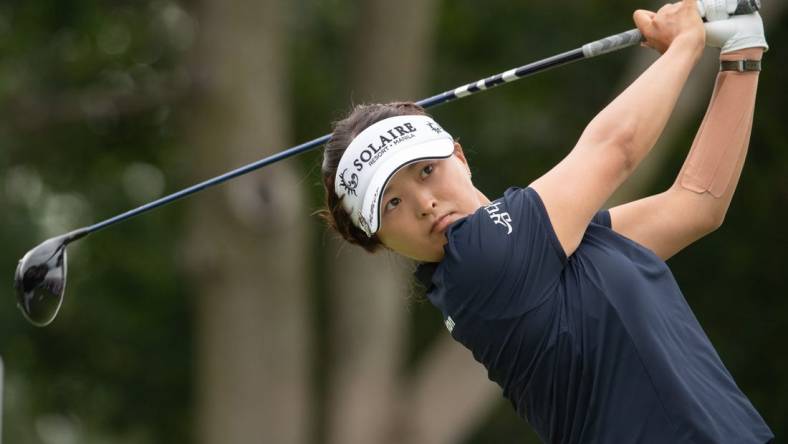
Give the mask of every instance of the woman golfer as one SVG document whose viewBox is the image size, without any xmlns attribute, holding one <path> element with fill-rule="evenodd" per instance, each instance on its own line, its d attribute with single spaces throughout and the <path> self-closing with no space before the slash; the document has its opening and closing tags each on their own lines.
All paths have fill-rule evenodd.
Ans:
<svg viewBox="0 0 788 444">
<path fill-rule="evenodd" d="M 589 123 L 573 149 L 559 164 L 524 188 L 511 188 L 492 201 L 473 185 L 468 162 L 460 145 L 418 106 L 409 103 L 357 106 L 349 116 L 338 123 L 324 153 L 323 172 L 327 196 L 326 219 L 345 239 L 370 251 L 383 247 L 420 262 L 417 273 L 428 288 L 428 298 L 442 313 L 451 336 L 471 350 L 516 409 L 547 443 L 766 443 L 773 434 L 725 368 L 680 291 L 664 260 L 721 225 L 739 178 L 749 140 L 761 54 L 767 47 L 759 15 L 737 16 L 704 29 L 694 0 L 684 0 L 653 12 L 637 10 L 633 19 L 651 46 L 663 55 Z M 721 48 L 721 71 L 706 115 L 674 185 L 664 192 L 600 212 L 602 205 L 633 171 L 656 142 L 705 43 Z"/>
</svg>

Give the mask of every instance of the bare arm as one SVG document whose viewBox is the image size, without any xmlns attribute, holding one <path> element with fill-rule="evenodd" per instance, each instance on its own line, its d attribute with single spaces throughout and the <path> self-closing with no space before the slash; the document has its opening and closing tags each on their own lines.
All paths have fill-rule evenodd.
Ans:
<svg viewBox="0 0 788 444">
<path fill-rule="evenodd" d="M 737 72 L 725 71 L 719 73 L 708 109 L 683 166 L 673 186 L 665 192 L 610 209 L 613 230 L 649 248 L 662 258 L 667 259 L 688 245 L 719 227 L 723 220 L 729 206 L 741 173 L 749 143 L 758 79 L 758 72 Z M 722 55 L 721 60 L 760 60 L 763 52 L 759 47 Z"/>
<path fill-rule="evenodd" d="M 695 0 L 685 0 L 680 3 L 665 6 L 656 14 L 637 10 L 634 17 L 636 23 L 653 47 L 664 50 L 664 54 L 590 122 L 570 154 L 551 170 L 531 184 L 543 200 L 555 232 L 566 254 L 571 255 L 579 244 L 587 226 L 594 214 L 631 173 L 652 147 L 661 133 L 691 70 L 703 50 L 705 32 L 696 8 Z"/>
</svg>

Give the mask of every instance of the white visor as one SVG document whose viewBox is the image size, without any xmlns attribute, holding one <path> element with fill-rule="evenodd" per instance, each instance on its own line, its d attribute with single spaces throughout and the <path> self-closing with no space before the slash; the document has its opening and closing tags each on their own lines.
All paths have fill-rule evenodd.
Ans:
<svg viewBox="0 0 788 444">
<path fill-rule="evenodd" d="M 378 231 L 380 224 L 380 209 L 382 196 L 388 183 L 395 173 L 408 164 L 424 160 L 450 157 L 454 151 L 454 141 L 450 134 L 446 133 L 431 117 L 420 115 L 394 116 L 380 121 L 365 129 L 353 139 L 341 158 L 335 178 L 335 191 L 354 224 L 370 237 Z"/>
</svg>

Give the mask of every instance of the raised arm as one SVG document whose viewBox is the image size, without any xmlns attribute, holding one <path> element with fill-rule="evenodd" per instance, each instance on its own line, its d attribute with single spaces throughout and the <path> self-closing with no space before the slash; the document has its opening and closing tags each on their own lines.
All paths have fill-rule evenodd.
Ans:
<svg viewBox="0 0 788 444">
<path fill-rule="evenodd" d="M 639 10 L 634 15 L 635 22 L 650 46 L 665 53 L 593 119 L 586 128 L 570 154 L 551 170 L 531 184 L 543 200 L 555 232 L 567 256 L 572 254 L 579 244 L 592 217 L 615 190 L 623 183 L 653 146 L 664 127 L 674 107 L 680 92 L 704 47 L 705 32 L 694 0 L 685 0 L 679 3 L 666 5 L 656 13 Z"/>
<path fill-rule="evenodd" d="M 710 104 L 682 168 L 671 188 L 662 193 L 610 209 L 613 230 L 649 248 L 662 258 L 666 259 L 721 225 L 730 203 L 740 176 L 749 143 L 759 71 L 722 71 L 718 73 Z M 720 61 L 760 60 L 766 43 L 760 18 L 757 14 L 720 25 L 737 28 L 735 33 L 723 34 L 718 46 L 723 46 Z M 714 38 L 713 30 L 709 30 L 709 41 Z M 756 46 L 741 49 L 740 46 Z M 730 38 L 740 40 L 738 44 Z"/>
</svg>

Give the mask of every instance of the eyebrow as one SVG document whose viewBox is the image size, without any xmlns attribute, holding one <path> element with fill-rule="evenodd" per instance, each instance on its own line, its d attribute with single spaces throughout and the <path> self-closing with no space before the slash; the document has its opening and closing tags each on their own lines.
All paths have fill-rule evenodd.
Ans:
<svg viewBox="0 0 788 444">
<path fill-rule="evenodd" d="M 410 164 L 404 167 L 403 170 L 405 170 L 409 171 L 416 167 L 418 164 L 422 162 L 423 161 L 418 161 Z M 387 186 L 386 189 L 381 197 L 381 200 L 391 193 L 391 188 Z"/>
</svg>

